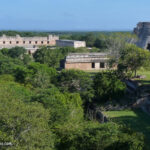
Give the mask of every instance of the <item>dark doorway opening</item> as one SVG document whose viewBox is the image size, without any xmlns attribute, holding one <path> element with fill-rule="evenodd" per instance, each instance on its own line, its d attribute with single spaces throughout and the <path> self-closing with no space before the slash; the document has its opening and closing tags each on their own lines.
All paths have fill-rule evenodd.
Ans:
<svg viewBox="0 0 150 150">
<path fill-rule="evenodd" d="M 28 53 L 30 56 L 32 54 L 30 50 L 29 49 Z"/>
<path fill-rule="evenodd" d="M 105 68 L 105 63 L 104 62 L 100 62 L 100 68 Z"/>
<path fill-rule="evenodd" d="M 95 63 L 93 61 L 92 66 L 92 68 L 95 68 Z"/>
<path fill-rule="evenodd" d="M 150 42 L 147 46 L 147 49 L 150 50 Z"/>
</svg>

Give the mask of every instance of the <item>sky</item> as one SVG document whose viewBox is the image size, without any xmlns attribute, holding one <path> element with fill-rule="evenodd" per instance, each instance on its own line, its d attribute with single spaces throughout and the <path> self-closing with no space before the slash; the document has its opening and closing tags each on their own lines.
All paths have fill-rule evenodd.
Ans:
<svg viewBox="0 0 150 150">
<path fill-rule="evenodd" d="M 0 30 L 31 30 L 36 31 L 40 30 L 45 31 L 113 31 L 118 31 L 133 30 L 137 23 L 145 21 L 150 21 L 150 0 L 0 0 L 1 3 L 0 8 Z"/>
</svg>

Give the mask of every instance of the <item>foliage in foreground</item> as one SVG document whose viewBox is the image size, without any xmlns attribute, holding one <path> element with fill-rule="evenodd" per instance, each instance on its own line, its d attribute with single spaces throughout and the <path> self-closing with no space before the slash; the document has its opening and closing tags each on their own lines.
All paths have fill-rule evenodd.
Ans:
<svg viewBox="0 0 150 150">
<path fill-rule="evenodd" d="M 130 130 L 113 123 L 100 124 L 95 122 L 90 122 L 84 121 L 83 116 L 82 102 L 79 94 L 60 93 L 58 89 L 54 88 L 49 89 L 40 91 L 38 90 L 31 93 L 29 89 L 22 86 L 12 81 L 5 81 L 4 74 L 1 78 L 0 85 L 0 124 L 1 122 L 0 137 L 1 141 L 7 142 L 11 142 L 14 146 L 6 147 L 1 147 L 4 149 L 32 149 L 46 149 L 81 150 L 96 150 L 118 149 L 133 150 L 142 150 L 143 144 L 143 135 L 134 132 Z M 19 87 L 23 93 L 18 92 Z M 22 99 L 19 98 L 22 94 Z M 12 80 L 10 76 L 10 80 Z M 26 100 L 28 97 L 28 101 Z"/>
<path fill-rule="evenodd" d="M 71 69 L 73 70 L 63 70 L 58 74 L 57 81 L 58 85 L 57 85 L 61 91 L 66 92 L 77 93 L 75 92 L 80 93 L 81 97 L 84 102 L 91 102 L 93 97 L 94 97 L 94 91 L 92 87 L 92 80 L 90 74 L 80 70 L 75 70 Z"/>
<path fill-rule="evenodd" d="M 70 129 L 65 129 L 65 128 L 60 130 L 60 129 L 56 131 L 56 135 L 60 138 L 60 143 L 56 144 L 58 149 L 71 150 L 118 150 L 122 149 L 123 150 L 142 150 L 144 145 L 143 140 L 143 135 L 132 131 L 129 129 L 125 128 L 113 123 L 102 124 L 100 125 L 96 123 L 92 123 L 86 122 L 77 128 L 73 127 Z"/>
<path fill-rule="evenodd" d="M 94 81 L 94 85 L 93 86 L 95 90 L 95 96 L 96 100 L 100 102 L 105 100 L 106 101 L 110 100 L 114 98 L 119 98 L 123 96 L 125 92 L 126 88 L 126 85 L 120 80 L 119 80 L 115 74 L 115 72 L 101 72 L 96 74 L 93 83 Z"/>
<path fill-rule="evenodd" d="M 68 122 L 77 123 L 84 120 L 83 119 L 83 114 L 82 101 L 79 94 L 75 93 L 62 93 L 56 88 L 52 88 L 50 89 L 37 89 L 37 90 L 34 96 L 32 96 L 31 101 L 36 101 L 42 103 L 45 108 L 48 109 L 51 115 L 49 120 L 50 126 L 57 127 L 55 126 L 62 125 L 65 123 L 70 123 Z"/>
<path fill-rule="evenodd" d="M 53 149 L 54 145 L 54 140 L 53 135 L 48 125 L 49 115 L 50 115 L 48 111 L 49 110 L 44 109 L 41 104 L 37 103 L 24 103 L 20 98 L 19 100 L 19 95 L 17 94 L 18 90 L 16 87 L 16 91 L 11 89 L 12 88 L 15 87 L 15 83 L 11 88 L 11 83 L 7 85 L 3 83 L 1 83 L 0 90 L 0 126 L 1 124 L 0 133 L 0 141 L 3 143 L 7 142 L 11 142 L 13 146 L 5 146 L 7 147 L 1 145 L 0 148 L 3 149 L 14 150 L 14 149 L 18 150 L 23 149 L 21 150 L 32 149 L 42 149 L 49 150 Z"/>
<path fill-rule="evenodd" d="M 11 142 L 14 146 L 2 147 L 1 145 L 1 149 L 29 149 L 33 150 L 37 149 L 68 150 L 107 150 L 111 149 L 118 150 L 122 149 L 131 150 L 142 150 L 144 145 L 144 140 L 143 135 L 126 128 L 113 123 L 100 124 L 95 121 L 87 121 L 84 117 L 85 102 L 93 102 L 95 97 L 97 102 L 110 100 L 113 98 L 117 98 L 122 96 L 126 87 L 113 72 L 102 72 L 92 76 L 88 73 L 77 70 L 64 70 L 57 72 L 55 68 L 57 68 L 59 60 L 65 56 L 69 52 L 75 49 L 65 48 L 60 50 L 61 54 L 55 55 L 54 52 L 44 48 L 40 50 L 41 55 L 34 59 L 39 59 L 40 61 L 35 60 L 35 62 L 30 61 L 27 63 L 24 62 L 23 55 L 17 52 L 18 48 L 12 51 L 11 56 L 5 49 L 0 54 L 0 122 L 0 141 L 5 142 Z M 60 55 L 58 59 L 48 59 L 51 58 Z M 13 56 L 16 52 L 18 53 L 17 58 Z"/>
</svg>

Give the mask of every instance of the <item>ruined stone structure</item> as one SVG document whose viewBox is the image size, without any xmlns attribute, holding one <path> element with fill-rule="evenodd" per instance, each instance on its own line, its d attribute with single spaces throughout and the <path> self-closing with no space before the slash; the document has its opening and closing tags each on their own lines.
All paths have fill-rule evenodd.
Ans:
<svg viewBox="0 0 150 150">
<path fill-rule="evenodd" d="M 56 40 L 56 45 L 60 47 L 72 47 L 77 48 L 82 47 L 86 47 L 86 42 L 85 41 L 81 41 L 69 40 Z"/>
<path fill-rule="evenodd" d="M 108 62 L 109 58 L 108 53 L 73 53 L 69 54 L 66 58 L 65 63 L 65 69 L 72 69 L 89 70 L 103 70 L 108 69 Z"/>
<path fill-rule="evenodd" d="M 150 51 L 150 22 L 140 22 L 138 23 L 136 28 L 134 28 L 134 32 L 138 37 L 138 42 L 137 40 L 136 45 L 140 47 L 145 49 L 149 49 Z"/>
<path fill-rule="evenodd" d="M 40 46 L 55 46 L 56 44 L 56 40 L 59 40 L 59 37 L 57 36 L 50 35 L 47 37 L 20 37 L 19 35 L 13 36 L 8 36 L 4 35 L 0 37 L 0 49 L 4 48 L 8 48 L 17 47 L 15 46 L 23 47 L 30 51 L 32 53 L 36 51 L 39 47 Z"/>
</svg>

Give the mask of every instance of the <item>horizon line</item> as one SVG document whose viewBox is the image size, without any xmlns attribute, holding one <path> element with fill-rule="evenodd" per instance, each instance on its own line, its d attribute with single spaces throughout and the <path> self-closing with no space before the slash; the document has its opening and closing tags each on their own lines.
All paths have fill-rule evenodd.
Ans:
<svg viewBox="0 0 150 150">
<path fill-rule="evenodd" d="M 16 32 L 14 31 L 19 32 L 131 32 L 134 30 L 128 29 L 119 29 L 113 30 L 115 29 L 109 30 L 89 30 L 91 29 L 87 30 L 83 30 L 85 29 L 81 30 L 75 30 L 77 29 L 68 30 L 45 30 L 41 29 L 37 30 L 28 29 L 30 30 L 24 29 L 19 30 L 21 29 L 0 29 L 0 32 L 5 31 L 12 31 Z"/>
</svg>

